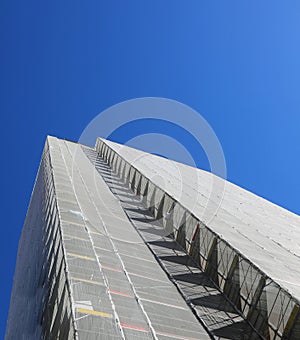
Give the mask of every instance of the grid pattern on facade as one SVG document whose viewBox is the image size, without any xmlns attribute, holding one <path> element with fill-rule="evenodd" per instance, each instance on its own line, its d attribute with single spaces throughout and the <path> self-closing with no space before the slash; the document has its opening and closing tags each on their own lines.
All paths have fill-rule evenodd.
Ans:
<svg viewBox="0 0 300 340">
<path fill-rule="evenodd" d="M 298 300 L 282 285 L 282 281 L 266 273 L 239 250 L 219 234 L 167 190 L 149 177 L 150 168 L 145 172 L 127 160 L 107 142 L 98 139 L 95 150 L 48 136 L 20 241 L 9 316 L 7 326 L 6 339 L 166 339 L 208 339 L 207 328 L 216 338 L 249 339 L 300 339 L 300 312 Z M 213 315 L 211 301 L 222 302 L 223 312 Z M 297 241 L 293 241 L 289 253 L 298 256 Z M 293 257 L 287 269 L 291 270 L 296 263 Z M 200 280 L 208 288 L 203 290 L 199 284 Z M 286 252 L 284 241 L 280 246 Z M 140 218 L 144 206 L 146 213 Z M 195 310 L 193 314 L 186 302 Z"/>
<path fill-rule="evenodd" d="M 234 248 L 241 253 L 271 278 L 276 278 L 276 282 L 299 301 L 300 297 L 299 279 L 300 273 L 299 261 L 300 255 L 300 217 L 270 202 L 208 172 L 124 146 L 108 141 L 104 142 L 118 153 L 156 185 L 185 207 L 211 229 Z"/>
<path fill-rule="evenodd" d="M 119 200 L 111 192 L 106 183 L 95 169 L 96 175 L 83 178 L 88 188 L 89 193 L 95 198 L 97 189 L 101 197 L 105 197 L 104 201 L 95 200 L 99 208 L 100 217 L 106 225 L 107 233 L 102 231 L 92 235 L 99 261 L 108 280 L 108 285 L 119 319 L 125 338 L 130 338 L 179 339 L 209 339 L 207 332 L 200 324 L 186 304 L 184 300 L 170 281 L 136 231 L 121 206 Z M 71 151 L 81 171 L 87 168 L 87 164 L 91 164 L 80 148 L 75 152 Z M 96 159 L 92 159 L 93 166 L 97 163 L 97 155 L 94 150 L 83 148 L 86 154 L 96 155 Z M 82 210 L 85 219 L 90 220 L 86 211 Z M 111 198 L 114 203 L 108 202 Z M 78 194 L 78 198 L 83 196 Z"/>
<path fill-rule="evenodd" d="M 96 155 L 94 151 L 90 150 L 87 154 L 114 194 L 120 201 L 123 208 L 131 222 L 137 230 L 171 280 L 179 290 L 189 305 L 193 307 L 199 318 L 199 322 L 204 322 L 211 331 L 211 335 L 217 331 L 221 337 L 229 334 L 231 339 L 239 339 L 244 333 L 251 334 L 253 340 L 258 337 L 248 324 L 243 323 L 233 334 L 232 330 L 223 332 L 221 328 L 243 320 L 243 319 L 220 292 L 214 283 L 198 268 L 191 256 L 178 243 L 167 236 L 159 220 L 152 218 L 154 217 L 145 206 L 138 195 L 133 194 L 131 188 L 127 187 L 101 158 Z M 94 162 L 93 158 L 97 158 L 97 162 Z"/>
<path fill-rule="evenodd" d="M 18 258 L 6 334 L 6 339 L 47 339 L 51 338 L 60 339 L 74 339 L 75 333 L 70 297 L 70 292 L 66 274 L 66 264 L 61 241 L 59 217 L 51 168 L 49 147 L 46 143 L 25 222 L 19 245 Z"/>
<path fill-rule="evenodd" d="M 122 208 L 118 199 L 114 196 L 101 176 L 85 155 L 80 145 L 48 137 L 35 187 L 20 243 L 8 324 L 6 335 L 6 339 L 158 339 L 210 339 L 209 335 L 189 309 L 184 300 L 170 281 L 136 231 Z"/>
<path fill-rule="evenodd" d="M 235 307 L 261 336 L 266 339 L 296 339 L 300 338 L 299 329 L 299 305 L 298 301 L 240 253 L 196 217 L 166 192 L 162 190 L 103 141 L 98 138 L 97 145 L 97 150 L 104 159 L 118 175 L 136 194 L 141 196 L 144 203 L 157 219 L 161 219 L 164 226 L 181 246 L 197 261 L 200 268 L 207 273 L 219 288 L 228 298 L 233 303 Z"/>
</svg>

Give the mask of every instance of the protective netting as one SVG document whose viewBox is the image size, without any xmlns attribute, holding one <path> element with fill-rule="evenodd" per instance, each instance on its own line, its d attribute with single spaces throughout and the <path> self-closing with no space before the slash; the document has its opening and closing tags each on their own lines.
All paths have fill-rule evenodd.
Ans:
<svg viewBox="0 0 300 340">
<path fill-rule="evenodd" d="M 207 201 L 215 196 L 209 194 L 214 178 L 212 174 L 177 163 L 175 164 L 181 171 L 175 172 L 167 165 L 170 161 L 104 140 L 98 139 L 96 149 L 120 179 L 124 180 L 125 184 L 138 195 L 155 218 L 160 220 L 162 225 L 185 252 L 192 257 L 200 269 L 210 277 L 221 293 L 225 295 L 234 309 L 243 320 L 237 319 L 236 324 L 244 322 L 253 327 L 260 336 L 266 339 L 300 339 L 299 326 L 299 302 L 300 291 L 299 280 L 300 274 L 299 259 L 300 221 L 299 217 L 230 183 L 226 182 L 224 197 L 216 215 L 212 220 L 205 221 L 207 214 Z M 234 326 L 228 325 L 229 334 L 235 331 Z M 255 335 L 244 334 L 244 338 L 253 339 Z M 182 178 L 190 177 L 191 181 L 182 181 Z M 196 173 L 191 177 L 191 171 Z M 291 235 L 295 236 L 291 241 Z M 155 176 L 153 172 L 160 176 Z"/>
</svg>

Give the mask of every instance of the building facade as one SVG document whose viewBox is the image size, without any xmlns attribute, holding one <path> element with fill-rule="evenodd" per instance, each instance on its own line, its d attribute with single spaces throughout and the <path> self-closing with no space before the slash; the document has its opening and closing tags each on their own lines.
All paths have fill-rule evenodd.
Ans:
<svg viewBox="0 0 300 340">
<path fill-rule="evenodd" d="M 300 339 L 300 217 L 207 172 L 98 138 L 95 149 L 49 136 L 46 143 L 19 244 L 18 254 L 6 334 L 6 339 L 239 339 Z"/>
</svg>

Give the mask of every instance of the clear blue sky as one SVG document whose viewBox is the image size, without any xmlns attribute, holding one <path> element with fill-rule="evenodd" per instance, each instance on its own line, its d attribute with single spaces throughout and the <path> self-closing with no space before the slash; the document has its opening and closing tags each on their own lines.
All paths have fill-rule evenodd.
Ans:
<svg viewBox="0 0 300 340">
<path fill-rule="evenodd" d="M 121 1 L 82 1 L 72 0 L 33 1 L 1 0 L 0 7 L 1 78 L 1 171 L 2 207 L 1 240 L 1 317 L 0 338 L 4 333 L 19 236 L 24 219 L 46 135 L 51 134 L 59 137 L 77 140 L 86 124 L 101 111 L 118 102 L 136 97 L 153 96 L 166 97 L 180 101 L 199 111 L 216 132 L 222 144 L 227 162 L 228 179 L 282 206 L 299 214 L 300 164 L 299 154 L 300 148 L 300 1 L 193 0 Z"/>
</svg>

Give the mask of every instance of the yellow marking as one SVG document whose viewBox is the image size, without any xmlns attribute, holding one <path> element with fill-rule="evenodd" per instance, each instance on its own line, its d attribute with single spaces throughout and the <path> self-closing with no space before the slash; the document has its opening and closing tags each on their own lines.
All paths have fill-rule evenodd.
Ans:
<svg viewBox="0 0 300 340">
<path fill-rule="evenodd" d="M 61 220 L 63 223 L 63 227 L 66 226 L 72 226 L 70 227 L 75 226 L 85 228 L 85 225 L 79 223 L 73 222 L 67 220 L 62 218 Z"/>
<path fill-rule="evenodd" d="M 90 257 L 78 254 L 72 253 L 67 253 L 67 255 L 73 256 L 79 258 L 91 261 L 95 261 L 95 259 Z"/>
<path fill-rule="evenodd" d="M 88 314 L 92 315 L 105 317 L 110 318 L 112 317 L 112 315 L 108 313 L 97 311 L 81 308 L 77 308 L 77 312 L 84 314 Z"/>
<path fill-rule="evenodd" d="M 92 231 L 89 232 L 92 234 L 97 234 L 95 235 L 105 236 L 103 234 L 98 232 Z"/>
<path fill-rule="evenodd" d="M 90 280 L 76 277 L 74 277 L 71 279 L 78 281 L 80 281 L 93 284 L 103 286 L 103 284 L 97 281 Z"/>
<path fill-rule="evenodd" d="M 67 234 L 63 234 L 63 237 L 66 238 L 76 239 L 84 241 L 87 241 L 88 243 L 89 239 L 79 238 L 81 237 L 74 236 Z"/>
<path fill-rule="evenodd" d="M 112 253 L 112 251 L 104 248 L 102 248 L 98 246 L 94 246 L 94 248 L 104 251 L 111 253 Z"/>
</svg>

